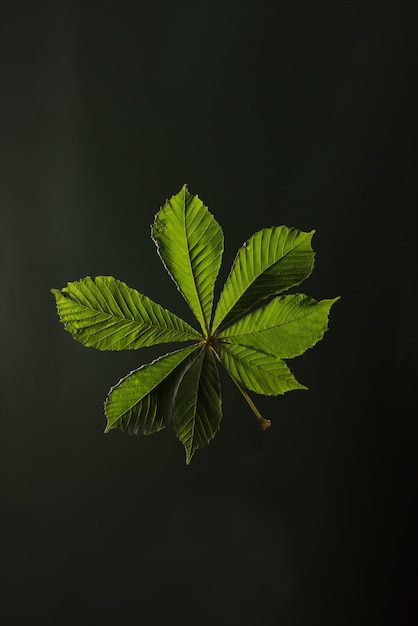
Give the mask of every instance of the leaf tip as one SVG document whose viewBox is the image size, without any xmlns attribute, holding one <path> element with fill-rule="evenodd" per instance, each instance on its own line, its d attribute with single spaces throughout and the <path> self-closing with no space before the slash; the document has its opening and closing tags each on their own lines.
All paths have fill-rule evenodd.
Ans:
<svg viewBox="0 0 418 626">
<path fill-rule="evenodd" d="M 105 433 L 103 434 L 107 434 L 116 427 L 114 423 L 113 424 L 108 421 L 106 426 L 103 432 Z"/>
<path fill-rule="evenodd" d="M 63 291 L 59 289 L 52 288 L 51 287 L 50 292 L 54 297 L 58 305 L 58 299 L 63 296 Z"/>
<path fill-rule="evenodd" d="M 328 310 L 328 314 L 330 314 L 331 309 L 334 304 L 339 300 L 341 299 L 341 296 L 338 296 L 334 298 L 331 298 L 325 301 L 327 302 L 329 307 Z"/>
</svg>

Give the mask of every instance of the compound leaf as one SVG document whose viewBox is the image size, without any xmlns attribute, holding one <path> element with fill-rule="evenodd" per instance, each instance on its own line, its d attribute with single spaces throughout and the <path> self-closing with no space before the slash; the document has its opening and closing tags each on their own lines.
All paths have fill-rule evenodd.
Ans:
<svg viewBox="0 0 418 626">
<path fill-rule="evenodd" d="M 150 434 L 158 431 L 165 427 L 171 418 L 174 399 L 180 381 L 191 362 L 187 360 L 198 348 L 198 344 L 165 355 L 148 364 L 144 365 L 130 373 L 111 389 L 105 403 L 105 412 L 107 419 L 106 433 L 114 428 L 120 428 L 134 434 Z"/>
<path fill-rule="evenodd" d="M 224 366 L 231 376 L 246 388 L 257 393 L 272 396 L 279 395 L 291 390 L 308 388 L 297 381 L 285 362 L 276 356 L 251 347 L 223 341 L 217 345 L 217 351 Z"/>
<path fill-rule="evenodd" d="M 165 266 L 199 322 L 206 337 L 207 337 L 212 311 L 215 281 L 219 271 L 223 250 L 223 234 L 221 228 L 207 208 L 197 196 L 189 193 L 185 184 L 180 192 L 171 198 L 157 214 L 152 229 L 152 236 L 156 244 L 160 256 Z"/>
<path fill-rule="evenodd" d="M 135 435 L 155 433 L 172 421 L 177 435 L 185 447 L 187 465 L 197 449 L 210 443 L 220 428 L 222 409 L 217 359 L 224 366 L 260 422 L 261 428 L 266 429 L 272 424 L 259 411 L 250 396 L 250 391 L 271 396 L 306 387 L 297 381 L 285 361 L 301 354 L 321 340 L 328 327 L 330 308 L 339 298 L 317 301 L 303 294 L 282 295 L 283 291 L 301 283 L 313 271 L 314 259 L 311 241 L 315 231 L 305 232 L 284 226 L 266 228 L 256 233 L 239 249 L 213 314 L 214 285 L 219 272 L 223 251 L 223 235 L 221 227 L 196 194 L 192 195 L 185 184 L 156 214 L 151 233 L 162 261 L 199 323 L 202 333 L 169 311 L 124 283 L 110 276 L 87 277 L 69 284 L 62 290 L 52 289 L 61 321 L 74 338 L 86 346 L 104 350 L 136 349 L 161 343 L 192 342 L 188 347 L 167 354 L 134 370 L 111 388 L 105 402 L 106 432 L 118 428 Z"/>
<path fill-rule="evenodd" d="M 220 326 L 224 327 L 235 318 L 241 315 L 258 302 L 270 296 L 281 292 L 301 283 L 312 271 L 314 264 L 314 255 L 311 245 L 311 240 L 315 231 L 305 232 L 284 226 L 263 229 L 254 234 L 239 250 L 219 299 L 212 326 L 212 332 L 216 331 Z"/>
<path fill-rule="evenodd" d="M 67 287 L 61 290 L 51 290 L 55 297 L 59 314 L 64 326 L 75 338 L 86 346 L 104 350 L 112 350 L 135 349 L 161 343 L 196 340 L 201 336 L 190 325 L 169 311 L 124 283 L 110 276 L 98 276 L 93 278 L 87 277 L 76 282 L 70 282 Z"/>
<path fill-rule="evenodd" d="M 206 347 L 186 372 L 180 382 L 174 404 L 173 421 L 177 435 L 184 445 L 186 452 L 186 462 L 188 465 L 196 449 L 204 446 L 212 440 L 219 428 L 222 415 L 221 408 L 220 386 L 218 372 L 212 351 Z"/>
<path fill-rule="evenodd" d="M 302 294 L 278 296 L 267 304 L 244 316 L 220 333 L 220 339 L 225 339 L 229 342 L 252 347 L 283 358 L 291 358 L 301 355 L 309 348 L 315 345 L 323 336 L 328 327 L 328 317 L 331 306 L 338 298 L 318 301 Z"/>
</svg>

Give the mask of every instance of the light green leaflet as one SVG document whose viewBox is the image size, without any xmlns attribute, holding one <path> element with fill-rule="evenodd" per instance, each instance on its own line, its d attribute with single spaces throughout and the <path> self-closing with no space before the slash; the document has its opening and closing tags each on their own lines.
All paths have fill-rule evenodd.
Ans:
<svg viewBox="0 0 418 626">
<path fill-rule="evenodd" d="M 158 251 L 165 266 L 188 303 L 200 325 L 204 334 L 208 335 L 212 311 L 215 281 L 220 268 L 223 250 L 223 234 L 220 226 L 197 196 L 190 195 L 185 184 L 181 191 L 170 199 L 167 203 L 157 214 L 152 229 L 152 236 L 157 245 Z"/>
<path fill-rule="evenodd" d="M 169 353 L 131 372 L 110 390 L 105 402 L 106 432 L 116 428 L 138 435 L 157 432 L 171 423 L 186 452 L 186 464 L 190 462 L 195 451 L 209 443 L 220 428 L 222 414 L 218 364 L 222 364 L 245 398 L 265 430 L 271 423 L 260 414 L 249 395 L 249 391 L 271 396 L 306 387 L 295 379 L 285 360 L 301 355 L 320 340 L 328 328 L 330 309 L 338 298 L 319 301 L 299 293 L 279 295 L 304 281 L 313 271 L 314 257 L 311 242 L 314 231 L 306 232 L 284 226 L 265 228 L 254 234 L 239 250 L 214 312 L 213 307 L 215 281 L 219 272 L 223 251 L 223 231 L 201 200 L 184 186 L 156 214 L 151 234 L 164 265 L 195 316 L 201 330 L 197 331 L 186 322 L 121 281 L 109 276 L 87 277 L 71 283 L 61 290 L 52 289 L 61 321 L 72 336 L 86 346 L 104 350 L 136 349 L 162 343 L 185 342 L 187 346 Z"/>
<path fill-rule="evenodd" d="M 122 282 L 108 276 L 100 276 L 93 278 L 88 277 L 76 282 L 70 283 L 61 291 L 55 289 L 51 290 L 55 295 L 61 320 L 72 335 L 86 346 L 106 350 L 114 350 L 133 349 L 162 343 L 193 340 L 197 340 L 201 337 L 191 326 L 167 310 Z"/>
<path fill-rule="evenodd" d="M 311 274 L 314 263 L 314 254 L 311 247 L 311 241 L 314 231 L 308 233 L 284 226 L 262 229 L 252 236 L 242 247 L 239 251 L 220 297 L 215 313 L 213 325 L 213 331 L 217 330 L 220 324 L 225 324 L 245 312 L 261 300 L 297 285 Z"/>
<path fill-rule="evenodd" d="M 250 347 L 254 349 L 273 354 L 278 357 L 288 359 L 301 355 L 309 348 L 314 346 L 323 336 L 327 328 L 326 324 L 331 306 L 339 298 L 317 302 L 302 294 L 278 296 L 264 306 L 249 313 L 219 333 L 219 339 L 225 341 Z"/>
</svg>

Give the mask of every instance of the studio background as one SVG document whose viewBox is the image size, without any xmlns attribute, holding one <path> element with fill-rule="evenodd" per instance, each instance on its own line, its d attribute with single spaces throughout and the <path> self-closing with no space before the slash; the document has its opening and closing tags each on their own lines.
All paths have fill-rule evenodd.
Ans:
<svg viewBox="0 0 418 626">
<path fill-rule="evenodd" d="M 417 3 L 411 2 L 132 2 L 9 2 L 0 6 L 0 257 L 2 350 L 1 367 L 1 623 L 8 626 L 32 624 L 125 626 L 131 623 L 239 626 L 414 626 L 418 623 L 417 522 L 416 328 L 416 133 Z M 240 245 L 259 228 L 282 224 L 316 232 L 313 241 L 316 257 L 315 271 L 299 290 L 318 299 L 341 296 L 331 311 L 330 330 L 316 347 L 290 363 L 296 377 L 310 389 L 275 398 L 253 398 L 273 426 L 265 433 L 232 383 L 222 375 L 223 421 L 217 437 L 186 468 L 184 450 L 171 428 L 143 439 L 115 431 L 104 436 L 103 401 L 110 387 L 129 371 L 165 352 L 164 345 L 136 352 L 106 353 L 85 349 L 59 323 L 51 290 L 88 275 L 112 274 L 191 322 L 191 314 L 162 265 L 149 233 L 156 211 L 185 183 L 201 197 L 224 229 L 225 249 L 217 296 Z"/>
</svg>

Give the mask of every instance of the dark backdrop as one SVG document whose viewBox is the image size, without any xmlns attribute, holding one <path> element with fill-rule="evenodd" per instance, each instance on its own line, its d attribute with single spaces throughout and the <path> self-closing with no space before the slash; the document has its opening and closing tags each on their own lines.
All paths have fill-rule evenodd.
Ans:
<svg viewBox="0 0 418 626">
<path fill-rule="evenodd" d="M 235 2 L 60 2 L 2 3 L 0 10 L 0 86 L 1 472 L 1 622 L 6 626 L 40 623 L 48 625 L 145 625 L 254 626 L 414 626 L 418 623 L 417 518 L 416 331 L 415 327 L 417 168 L 417 2 Z M 185 182 L 209 207 L 223 227 L 226 241 L 221 284 L 240 244 L 261 227 L 284 224 L 306 230 L 315 228 L 316 269 L 301 290 L 317 298 L 343 296 L 333 309 L 328 332 L 321 343 L 291 364 L 294 373 L 310 390 L 256 401 L 273 426 L 265 433 L 233 385 L 222 377 L 224 421 L 216 439 L 186 466 L 183 449 L 171 429 L 145 439 L 114 431 L 104 436 L 103 401 L 109 388 L 130 370 L 162 353 L 163 347 L 130 353 L 102 353 L 82 347 L 61 328 L 50 289 L 87 275 L 112 274 L 191 321 L 188 309 L 160 262 L 149 234 L 155 212 Z"/>
</svg>

